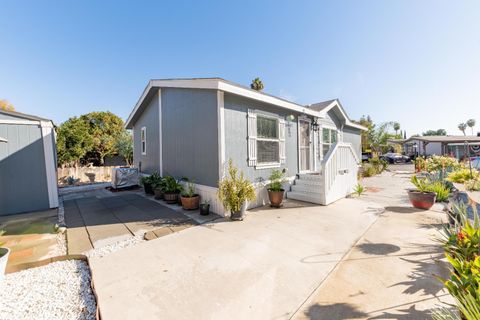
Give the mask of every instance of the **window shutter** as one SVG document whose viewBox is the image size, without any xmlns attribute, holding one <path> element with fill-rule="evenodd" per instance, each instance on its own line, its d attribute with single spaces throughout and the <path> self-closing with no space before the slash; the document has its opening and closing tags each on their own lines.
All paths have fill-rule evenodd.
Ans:
<svg viewBox="0 0 480 320">
<path fill-rule="evenodd" d="M 285 164 L 286 160 L 285 141 L 285 121 L 284 119 L 280 119 L 279 122 L 279 148 L 280 156 L 279 154 L 280 162 L 281 164 Z"/>
<path fill-rule="evenodd" d="M 247 129 L 248 139 L 248 165 L 251 166 L 256 166 L 257 162 L 257 152 L 256 148 L 257 134 L 257 122 L 256 124 L 257 117 L 255 111 L 256 110 L 249 109 L 248 112 L 247 119 L 248 131 Z"/>
</svg>

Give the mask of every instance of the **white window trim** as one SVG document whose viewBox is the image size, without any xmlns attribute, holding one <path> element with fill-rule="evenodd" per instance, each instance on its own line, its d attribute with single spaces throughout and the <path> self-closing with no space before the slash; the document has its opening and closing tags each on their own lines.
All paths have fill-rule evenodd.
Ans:
<svg viewBox="0 0 480 320">
<path fill-rule="evenodd" d="M 336 126 L 328 124 L 321 124 L 319 136 L 320 140 L 320 152 L 321 160 L 325 159 L 324 158 L 323 150 L 323 146 L 328 144 L 330 147 L 334 144 L 332 143 L 324 143 L 323 134 L 323 129 L 329 129 L 329 140 L 331 140 L 331 131 L 336 131 L 337 133 L 337 142 L 340 142 L 340 134 L 341 132 Z"/>
<path fill-rule="evenodd" d="M 255 169 L 260 169 L 277 168 L 281 167 L 281 163 L 280 160 L 281 156 L 280 151 L 280 132 L 277 132 L 277 133 L 278 138 L 274 139 L 268 138 L 260 138 L 258 135 L 258 131 L 255 144 L 255 148 L 257 149 L 256 155 L 257 153 L 257 164 L 255 165 Z M 259 162 L 258 157 L 258 153 L 257 142 L 260 141 L 264 141 L 277 142 L 279 146 L 278 162 Z M 256 121 L 256 125 L 258 125 L 258 119 L 259 115 L 261 117 L 273 119 L 277 122 L 277 131 L 279 130 L 278 127 L 279 128 L 281 117 L 276 116 L 263 113 L 263 112 L 255 110 L 256 116 L 257 114 Z"/>
<path fill-rule="evenodd" d="M 146 128 L 145 126 L 141 128 L 140 137 L 140 141 L 141 153 L 142 155 L 146 155 L 147 153 L 147 133 Z M 145 149 L 144 147 L 145 145 Z"/>
</svg>

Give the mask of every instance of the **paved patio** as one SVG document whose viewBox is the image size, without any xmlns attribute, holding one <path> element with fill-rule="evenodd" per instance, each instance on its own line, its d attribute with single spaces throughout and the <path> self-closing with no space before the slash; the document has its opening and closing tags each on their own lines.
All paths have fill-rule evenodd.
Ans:
<svg viewBox="0 0 480 320">
<path fill-rule="evenodd" d="M 94 258 L 90 260 L 102 319 L 236 319 L 280 319 L 290 317 L 314 289 L 318 286 L 358 239 L 375 220 L 379 211 L 365 202 L 346 198 L 327 207 L 290 203 L 286 208 L 280 209 L 263 208 L 249 212 L 248 217 L 242 222 L 221 221 L 195 227 L 113 253 L 101 258 Z"/>
<path fill-rule="evenodd" d="M 67 225 L 67 245 L 69 254 L 81 253 L 126 239 L 135 235 L 142 236 L 146 233 L 155 231 L 149 239 L 190 227 L 204 221 L 198 217 L 198 212 L 186 212 L 177 206 L 169 207 L 135 192 L 112 193 L 106 190 L 97 190 L 89 192 L 64 196 L 65 221 Z M 204 219 L 211 220 L 219 217 L 212 214 Z"/>
</svg>

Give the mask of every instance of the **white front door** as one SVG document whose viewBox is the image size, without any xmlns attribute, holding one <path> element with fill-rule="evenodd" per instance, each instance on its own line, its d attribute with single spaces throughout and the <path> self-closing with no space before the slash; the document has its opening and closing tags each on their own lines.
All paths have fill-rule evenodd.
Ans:
<svg viewBox="0 0 480 320">
<path fill-rule="evenodd" d="M 303 120 L 299 119 L 299 159 L 300 163 L 299 164 L 300 172 L 311 171 L 311 143 L 310 120 Z"/>
</svg>

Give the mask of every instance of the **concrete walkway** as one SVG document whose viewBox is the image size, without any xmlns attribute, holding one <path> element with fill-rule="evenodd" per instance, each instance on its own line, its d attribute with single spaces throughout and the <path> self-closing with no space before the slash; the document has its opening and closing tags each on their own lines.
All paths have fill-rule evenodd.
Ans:
<svg viewBox="0 0 480 320">
<path fill-rule="evenodd" d="M 439 205 L 430 211 L 419 211 L 411 208 L 404 189 L 409 187 L 409 173 L 388 172 L 381 176 L 366 179 L 362 182 L 370 190 L 360 198 L 341 200 L 327 207 L 290 203 L 283 209 L 276 210 L 265 208 L 251 212 L 244 222 L 220 222 L 191 228 L 99 258 L 91 259 L 91 265 L 102 319 L 292 319 L 429 319 L 430 310 L 449 297 L 432 275 L 445 272 L 437 262 L 441 255 L 441 250 L 434 240 L 444 216 Z"/>
<path fill-rule="evenodd" d="M 68 253 L 72 254 L 81 253 L 126 239 L 135 235 L 142 236 L 147 232 L 156 230 L 157 234 L 151 234 L 156 237 L 161 234 L 167 234 L 175 231 L 175 228 L 182 229 L 198 224 L 200 217 L 197 210 L 195 220 L 190 213 L 184 214 L 180 207 L 176 206 L 179 210 L 175 210 L 143 196 L 135 192 L 123 192 L 115 194 L 105 190 L 76 194 L 69 194 L 64 202 L 65 220 L 67 227 L 67 243 Z M 212 214 L 206 218 L 211 220 L 219 217 Z M 167 233 L 160 229 L 166 229 Z"/>
<path fill-rule="evenodd" d="M 275 210 L 268 208 L 252 211 L 244 222 L 220 222 L 191 228 L 111 254 L 102 258 L 91 258 L 92 272 L 102 319 L 288 319 L 322 282 L 350 248 L 377 218 L 378 210 L 359 200 L 345 199 L 328 207 L 299 205 L 297 209 L 290 203 L 288 208 Z"/>
<path fill-rule="evenodd" d="M 294 319 L 332 320 L 337 319 L 405 319 L 418 320 L 431 319 L 431 311 L 443 302 L 452 302 L 450 297 L 439 281 L 433 275 L 446 275 L 445 263 L 438 261 L 444 257 L 440 246 L 434 240 L 439 233 L 445 214 L 441 211 L 442 207 L 437 204 L 432 211 L 417 210 L 411 207 L 405 198 L 405 189 L 409 187 L 408 176 L 402 173 L 398 174 L 394 172 L 366 179 L 362 182 L 375 192 L 368 192 L 361 198 L 386 204 L 386 210 L 370 228 L 355 246 L 295 315 Z"/>
</svg>

